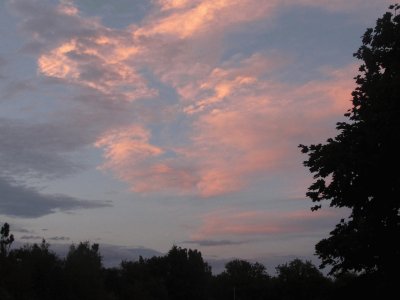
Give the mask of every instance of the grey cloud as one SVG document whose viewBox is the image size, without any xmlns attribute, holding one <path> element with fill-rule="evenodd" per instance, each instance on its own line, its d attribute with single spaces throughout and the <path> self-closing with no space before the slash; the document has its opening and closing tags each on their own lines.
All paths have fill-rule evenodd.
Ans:
<svg viewBox="0 0 400 300">
<path fill-rule="evenodd" d="M 0 177 L 0 213 L 4 215 L 28 218 L 36 218 L 59 211 L 64 212 L 80 209 L 85 209 L 107 207 L 112 205 L 108 202 L 92 201 L 79 199 L 65 195 L 61 195 L 43 194 L 34 188 L 19 184 L 17 184 L 8 178 Z"/>
<path fill-rule="evenodd" d="M 24 233 L 33 233 L 33 231 L 23 228 L 20 228 L 16 227 L 18 228 L 13 228 L 13 232 Z"/>
<path fill-rule="evenodd" d="M 19 80 L 21 81 L 16 81 L 8 83 L 4 88 L 3 91 L 4 89 L 2 97 L 3 99 L 7 99 L 12 98 L 21 93 L 22 93 L 34 90 L 36 88 L 27 80 Z M 1 71 L 1 67 L 0 65 L 0 69 Z"/>
<path fill-rule="evenodd" d="M 3 70 L 6 64 L 7 64 L 6 60 L 2 57 L 0 55 L 0 79 L 4 79 L 6 77 L 2 74 L 3 72 Z"/>
<path fill-rule="evenodd" d="M 92 15 L 101 15 L 104 22 L 120 28 L 123 28 L 132 24 L 132 22 L 136 23 L 141 21 L 148 13 L 154 3 L 153 1 L 131 0 L 121 0 L 117 1 L 101 0 L 81 0 L 76 3 L 81 10 L 87 14 Z"/>
<path fill-rule="evenodd" d="M 6 60 L 2 57 L 0 55 L 0 71 L 2 67 L 3 68 L 6 64 Z"/>
<path fill-rule="evenodd" d="M 25 240 L 40 240 L 44 238 L 42 236 L 30 235 L 23 235 L 25 236 L 21 236 L 20 239 Z"/>
<path fill-rule="evenodd" d="M 221 246 L 236 245 L 245 244 L 249 242 L 250 241 L 243 241 L 223 240 L 190 240 L 188 241 L 184 241 L 181 243 L 186 244 L 194 244 L 200 246 Z"/>
<path fill-rule="evenodd" d="M 68 126 L 60 123 L 48 124 L 31 124 L 19 121 L 0 119 L 0 136 L 1 140 L 0 155 L 0 165 L 2 174 L 8 174 L 24 176 L 28 176 L 32 175 L 39 176 L 59 177 L 68 174 L 74 173 L 83 167 L 71 161 L 69 154 L 90 143 L 90 139 L 80 132 L 78 126 Z"/>
<path fill-rule="evenodd" d="M 54 236 L 56 237 L 51 237 L 46 239 L 46 240 L 53 241 L 69 241 L 70 239 L 69 237 L 61 236 Z"/>
<path fill-rule="evenodd" d="M 35 39 L 25 47 L 27 51 L 35 53 L 49 49 L 60 42 L 66 39 L 75 38 L 78 36 L 93 36 L 98 28 L 89 28 L 79 16 L 64 14 L 58 11 L 56 6 L 48 1 L 40 0 L 12 0 L 9 5 L 12 11 L 21 16 L 23 21 L 19 28 L 25 33 L 35 36 Z"/>
</svg>

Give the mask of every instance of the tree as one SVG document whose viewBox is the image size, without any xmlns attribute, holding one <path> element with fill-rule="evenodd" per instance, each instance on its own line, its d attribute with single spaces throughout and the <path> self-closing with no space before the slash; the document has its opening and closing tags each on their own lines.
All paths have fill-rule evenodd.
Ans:
<svg viewBox="0 0 400 300">
<path fill-rule="evenodd" d="M 11 234 L 10 233 L 10 227 L 8 223 L 3 223 L 5 224 L 1 227 L 0 234 L 1 234 L 0 239 L 0 256 L 6 256 L 10 247 L 14 240 L 14 236 Z"/>
<path fill-rule="evenodd" d="M 9 270 L 11 269 L 11 265 L 8 256 L 9 249 L 14 240 L 14 236 L 10 232 L 10 227 L 8 223 L 4 223 L 0 230 L 0 299 L 10 299 L 11 297 L 8 292 L 9 288 L 7 285 L 7 282 L 9 278 Z"/>
<path fill-rule="evenodd" d="M 385 280 L 395 279 L 400 266 L 400 248 L 393 245 L 400 236 L 400 154 L 398 146 L 400 141 L 400 14 L 396 15 L 400 4 L 389 6 L 389 11 L 377 20 L 375 28 L 367 29 L 362 39 L 362 45 L 354 55 L 358 59 L 363 60 L 355 80 L 357 85 L 352 94 L 352 107 L 345 115 L 348 121 L 337 123 L 338 136 L 327 140 L 326 144 L 319 144 L 308 146 L 300 145 L 302 152 L 308 154 L 308 159 L 303 163 L 314 175 L 315 182 L 310 186 L 306 195 L 318 204 L 311 209 L 315 210 L 321 208 L 321 201 L 329 201 L 331 207 L 345 207 L 350 209 L 349 217 L 341 220 L 327 238 L 320 241 L 316 246 L 316 252 L 322 260 L 322 266 L 332 265 L 332 274 L 348 271 L 362 272 L 366 274 L 373 274 Z"/>
<path fill-rule="evenodd" d="M 91 244 L 88 242 L 81 243 L 77 246 L 71 245 L 64 263 L 65 281 L 69 295 L 65 295 L 67 299 L 103 299 L 104 292 L 103 289 L 103 272 L 102 259 L 99 250 L 99 244 Z"/>
<path fill-rule="evenodd" d="M 178 300 L 181 299 L 191 299 L 195 300 L 206 299 L 207 289 L 207 284 L 211 275 L 211 267 L 203 260 L 201 252 L 194 250 L 178 247 L 174 245 L 165 257 L 166 267 L 166 284 L 169 298 Z"/>
<path fill-rule="evenodd" d="M 225 266 L 225 271 L 216 276 L 215 282 L 214 293 L 217 299 L 232 299 L 233 295 L 235 299 L 239 300 L 242 299 L 251 299 L 253 300 L 269 298 L 268 293 L 269 284 L 270 277 L 266 271 L 265 266 L 259 263 L 251 263 L 247 261 L 239 259 L 235 259 L 228 262 Z"/>
<path fill-rule="evenodd" d="M 302 299 L 306 300 L 317 299 L 328 299 L 330 287 L 330 281 L 309 261 L 304 262 L 299 259 L 294 259 L 293 261 L 280 265 L 276 268 L 277 272 L 277 284 L 276 289 L 278 289 L 279 297 L 281 299 Z"/>
<path fill-rule="evenodd" d="M 61 261 L 54 252 L 50 251 L 48 242 L 47 244 L 44 239 L 41 244 L 26 245 L 18 249 L 12 250 L 9 254 L 9 259 L 12 266 L 8 272 L 8 287 L 15 299 L 39 299 L 43 300 L 52 299 L 60 299 L 59 294 L 62 287 L 61 280 L 62 268 Z"/>
<path fill-rule="evenodd" d="M 211 278 L 211 268 L 203 259 L 200 251 L 173 246 L 165 256 L 146 259 L 140 257 L 138 261 L 131 262 L 127 261 L 122 261 L 120 271 L 120 288 L 115 288 L 118 284 L 114 283 L 114 293 L 121 299 L 177 299 L 191 299 L 195 300 L 208 299 L 207 294 L 208 283 Z"/>
<path fill-rule="evenodd" d="M 144 259 L 140 256 L 138 261 L 125 261 L 121 262 L 120 270 L 120 277 L 114 284 L 117 288 L 114 287 L 114 295 L 115 293 L 120 300 L 130 299 L 144 299 L 149 300 L 164 299 L 168 299 L 168 293 L 166 283 L 165 283 L 167 275 L 165 257 L 153 257 L 148 259 Z"/>
</svg>

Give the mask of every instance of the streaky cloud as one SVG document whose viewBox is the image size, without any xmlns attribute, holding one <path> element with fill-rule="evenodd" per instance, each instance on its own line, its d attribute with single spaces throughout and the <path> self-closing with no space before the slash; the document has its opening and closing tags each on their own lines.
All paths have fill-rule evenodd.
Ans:
<svg viewBox="0 0 400 300">
<path fill-rule="evenodd" d="M 183 241 L 180 243 L 185 244 L 192 244 L 200 246 L 225 246 L 238 245 L 245 244 L 249 243 L 249 241 L 245 241 L 225 240 L 186 240 L 188 241 Z"/>
</svg>

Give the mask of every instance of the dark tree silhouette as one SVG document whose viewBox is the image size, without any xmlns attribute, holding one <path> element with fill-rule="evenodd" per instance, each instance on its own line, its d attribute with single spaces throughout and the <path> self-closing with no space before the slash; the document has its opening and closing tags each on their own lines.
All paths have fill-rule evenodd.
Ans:
<svg viewBox="0 0 400 300">
<path fill-rule="evenodd" d="M 278 276 L 275 288 L 278 295 L 277 299 L 302 299 L 306 300 L 319 299 L 328 299 L 329 291 L 331 287 L 331 282 L 309 261 L 304 262 L 299 259 L 294 259 L 293 261 L 280 265 L 276 268 Z"/>
<path fill-rule="evenodd" d="M 15 299 L 39 299 L 43 300 L 58 299 L 62 299 L 59 294 L 62 287 L 61 283 L 62 279 L 61 274 L 62 270 L 61 261 L 56 254 L 49 250 L 49 245 L 43 240 L 41 244 L 26 245 L 18 249 L 12 250 L 9 255 L 9 262 L 14 266 L 8 270 L 7 283 L 8 288 Z"/>
<path fill-rule="evenodd" d="M 0 256 L 6 256 L 9 249 L 14 240 L 14 236 L 11 234 L 10 233 L 10 227 L 8 223 L 3 223 L 5 224 L 1 227 L 0 234 L 1 234 L 0 239 Z"/>
<path fill-rule="evenodd" d="M 359 276 L 353 273 L 343 273 L 333 281 L 325 277 L 309 262 L 303 262 L 297 259 L 277 267 L 277 277 L 270 277 L 261 263 L 251 263 L 244 260 L 236 259 L 227 263 L 223 273 L 213 276 L 210 267 L 203 259 L 200 251 L 173 246 L 166 255 L 145 259 L 141 257 L 136 261 L 123 261 L 119 267 L 103 268 L 98 245 L 86 242 L 71 246 L 66 258 L 61 258 L 51 251 L 48 244 L 44 241 L 40 244 L 27 245 L 9 250 L 6 256 L 0 257 L 0 300 L 45 300 L 49 299 L 70 300 L 92 299 L 101 300 L 120 300 L 141 299 L 145 300 L 212 299 L 243 299 L 254 300 L 269 299 L 273 300 L 294 299 L 342 299 L 357 298 L 370 299 L 371 293 L 367 287 L 374 283 L 373 278 Z M 382 299 L 381 295 L 375 295 L 375 299 Z M 9 232 L 9 226 L 3 233 Z"/>
<path fill-rule="evenodd" d="M 0 299 L 12 299 L 7 289 L 9 289 L 8 285 L 9 273 L 10 268 L 12 267 L 8 259 L 8 255 L 9 249 L 14 240 L 14 236 L 10 232 L 10 227 L 8 223 L 4 223 L 0 230 Z"/>
<path fill-rule="evenodd" d="M 217 276 L 214 281 L 214 293 L 217 299 L 232 299 L 233 297 L 237 300 L 244 299 L 252 299 L 250 300 L 264 299 L 268 298 L 270 277 L 267 272 L 265 266 L 259 263 L 251 263 L 247 261 L 238 259 L 235 259 L 228 262 L 225 266 L 225 271 Z"/>
<path fill-rule="evenodd" d="M 320 144 L 308 146 L 300 145 L 302 152 L 308 154 L 308 160 L 303 163 L 313 173 L 316 180 L 309 188 L 307 195 L 314 202 L 319 203 L 312 209 L 319 209 L 321 201 L 328 200 L 331 207 L 345 207 L 350 209 L 350 216 L 340 222 L 327 238 L 316 244 L 316 252 L 322 260 L 322 266 L 333 265 L 331 274 L 349 271 L 353 271 L 371 274 L 385 280 L 397 278 L 400 267 L 400 248 L 395 246 L 395 242 L 400 236 L 400 154 L 399 150 L 400 136 L 400 16 L 397 12 L 400 8 L 399 4 L 390 6 L 390 10 L 377 20 L 375 28 L 367 29 L 362 40 L 362 45 L 353 56 L 363 61 L 355 78 L 357 86 L 353 92 L 352 107 L 345 115 L 349 121 L 337 123 L 338 136 L 327 140 L 326 144 Z"/>
<path fill-rule="evenodd" d="M 114 270 L 112 274 L 108 271 L 107 273 L 106 284 L 110 282 L 110 275 L 113 276 L 113 287 L 109 288 L 116 295 L 118 299 L 126 300 L 134 298 L 139 299 L 157 300 L 168 299 L 168 293 L 166 285 L 166 275 L 167 277 L 166 268 L 165 257 L 153 257 L 149 259 L 143 259 L 141 256 L 138 261 L 123 261 L 119 269 Z M 120 275 L 117 277 L 118 272 Z"/>
<path fill-rule="evenodd" d="M 211 268 L 203 259 L 201 254 L 199 251 L 173 246 L 165 257 L 166 267 L 166 282 L 169 298 L 178 300 L 181 299 L 191 299 L 195 300 L 206 299 L 206 295 L 207 293 L 206 288 L 208 281 L 211 276 Z"/>
<path fill-rule="evenodd" d="M 67 285 L 67 289 L 69 293 L 66 298 L 69 299 L 97 299 L 103 299 L 104 292 L 103 289 L 103 272 L 102 259 L 99 250 L 99 244 L 91 244 L 88 242 L 81 243 L 77 246 L 71 245 L 64 263 L 65 282 Z"/>
</svg>

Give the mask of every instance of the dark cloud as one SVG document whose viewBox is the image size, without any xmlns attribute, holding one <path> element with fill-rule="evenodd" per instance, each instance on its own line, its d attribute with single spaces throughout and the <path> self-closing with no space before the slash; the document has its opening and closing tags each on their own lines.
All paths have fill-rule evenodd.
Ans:
<svg viewBox="0 0 400 300">
<path fill-rule="evenodd" d="M 78 16 L 63 13 L 56 5 L 49 5 L 50 1 L 40 0 L 14 0 L 10 2 L 10 9 L 22 17 L 23 21 L 20 25 L 20 30 L 28 35 L 36 37 L 24 48 L 29 51 L 27 52 L 37 53 L 53 47 L 62 41 L 78 37 L 95 36 L 98 28 L 91 28 L 85 25 L 85 21 Z"/>
<path fill-rule="evenodd" d="M 0 71 L 2 67 L 3 68 L 6 64 L 6 60 L 2 57 L 0 55 Z"/>
<path fill-rule="evenodd" d="M 26 80 L 21 80 L 17 81 L 14 81 L 9 83 L 4 87 L 3 92 L 2 99 L 7 99 L 12 98 L 21 93 L 29 92 L 35 89 L 35 88 L 30 81 Z M 0 72 L 1 70 L 1 60 L 0 62 Z"/>
<path fill-rule="evenodd" d="M 83 167 L 72 162 L 69 156 L 72 152 L 76 151 L 85 145 L 89 142 L 87 138 L 76 126 L 67 126 L 61 122 L 52 124 L 51 123 L 33 124 L 25 122 L 13 120 L 0 119 L 0 136 L 1 140 L 0 155 L 0 166 L 2 174 L 22 175 L 26 177 L 31 175 L 38 176 L 59 177 L 68 174 L 74 173 Z"/>
<path fill-rule="evenodd" d="M 148 13 L 152 6 L 153 1 L 132 0 L 124 0 L 114 1 L 110 2 L 109 0 L 79 0 L 81 1 L 76 1 L 76 5 L 86 14 L 91 15 L 102 15 L 102 21 L 111 26 L 116 27 L 123 28 L 128 26 L 134 23 L 140 22 Z"/>
<path fill-rule="evenodd" d="M 5 77 L 3 73 L 3 70 L 6 64 L 6 60 L 2 57 L 0 55 L 0 79 L 4 79 Z"/>
<path fill-rule="evenodd" d="M 112 205 L 108 202 L 92 201 L 79 199 L 65 195 L 61 195 L 43 194 L 34 188 L 19 184 L 8 178 L 0 177 L 0 214 L 27 218 L 36 218 L 59 211 L 64 212 L 68 212 L 73 210 L 94 208 L 109 207 Z"/>
<path fill-rule="evenodd" d="M 43 239 L 43 236 L 31 235 L 23 235 L 25 236 L 21 236 L 20 239 L 25 240 L 39 240 Z"/>
<path fill-rule="evenodd" d="M 242 241 L 224 240 L 191 240 L 187 241 L 184 241 L 181 243 L 186 244 L 194 244 L 200 246 L 219 246 L 238 245 L 247 243 L 250 241 Z"/>
<path fill-rule="evenodd" d="M 54 236 L 56 237 L 51 237 L 46 239 L 46 240 L 51 241 L 69 241 L 70 239 L 69 237 L 61 236 Z"/>
</svg>

